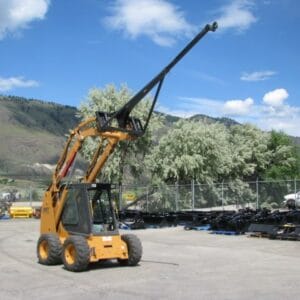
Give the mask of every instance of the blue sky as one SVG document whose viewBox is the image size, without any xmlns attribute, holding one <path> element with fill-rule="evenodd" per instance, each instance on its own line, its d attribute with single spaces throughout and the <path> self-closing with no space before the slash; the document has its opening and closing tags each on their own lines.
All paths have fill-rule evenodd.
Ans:
<svg viewBox="0 0 300 300">
<path fill-rule="evenodd" d="M 123 82 L 136 92 L 164 67 L 207 22 L 218 21 L 219 25 L 217 32 L 207 34 L 167 76 L 157 107 L 160 111 L 185 117 L 195 114 L 205 114 L 215 117 L 227 116 L 241 122 L 250 122 L 265 130 L 276 129 L 300 137 L 300 91 L 299 87 L 300 69 L 300 41 L 299 37 L 300 25 L 300 0 L 212 0 L 208 1 L 148 0 L 0 0 L 0 93 L 27 97 L 76 106 L 87 97 L 89 89 L 95 87 L 101 88 L 110 83 L 120 86 Z"/>
</svg>

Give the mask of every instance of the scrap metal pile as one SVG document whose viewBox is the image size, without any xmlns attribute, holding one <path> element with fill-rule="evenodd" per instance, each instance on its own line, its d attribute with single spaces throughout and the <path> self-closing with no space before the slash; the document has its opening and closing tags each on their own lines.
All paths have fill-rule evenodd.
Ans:
<svg viewBox="0 0 300 300">
<path fill-rule="evenodd" d="M 300 240 L 300 210 L 280 211 L 271 211 L 267 209 L 262 209 L 256 210 L 248 208 L 237 211 L 184 211 L 161 213 L 163 212 L 151 213 L 144 212 L 137 210 L 126 210 L 119 213 L 120 228 L 125 229 L 135 229 L 154 228 L 169 227 L 181 225 L 187 230 L 209 230 L 213 233 L 236 234 L 240 234 L 249 233 L 250 236 L 261 236 L 273 239 L 279 239 Z"/>
</svg>

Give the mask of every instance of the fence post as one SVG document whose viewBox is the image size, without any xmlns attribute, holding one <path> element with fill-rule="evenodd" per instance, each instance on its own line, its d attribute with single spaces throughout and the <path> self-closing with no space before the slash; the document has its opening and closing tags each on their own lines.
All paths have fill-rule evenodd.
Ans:
<svg viewBox="0 0 300 300">
<path fill-rule="evenodd" d="M 259 209 L 259 182 L 257 177 L 256 182 L 256 209 Z"/>
<path fill-rule="evenodd" d="M 146 212 L 149 212 L 148 200 L 149 196 L 149 189 L 147 185 L 146 190 Z"/>
<path fill-rule="evenodd" d="M 30 184 L 29 189 L 29 195 L 30 203 L 30 207 L 32 207 L 32 188 Z"/>
<path fill-rule="evenodd" d="M 122 209 L 122 185 L 120 182 L 119 187 L 119 211 L 123 210 Z"/>
<path fill-rule="evenodd" d="M 222 203 L 221 201 L 222 209 L 223 211 L 224 209 L 224 180 L 222 181 L 221 190 L 221 197 L 222 197 L 221 199 Z"/>
<path fill-rule="evenodd" d="M 165 214 L 166 210 L 166 198 L 163 194 L 163 199 L 162 197 L 163 203 L 163 211 Z"/>
<path fill-rule="evenodd" d="M 194 178 L 191 182 L 192 192 L 192 204 L 191 202 L 192 206 L 192 210 L 194 210 L 195 206 L 195 191 L 194 182 Z"/>
<path fill-rule="evenodd" d="M 178 210 L 178 195 L 179 197 L 178 192 L 178 183 L 176 180 L 175 185 L 175 206 L 177 212 Z"/>
</svg>

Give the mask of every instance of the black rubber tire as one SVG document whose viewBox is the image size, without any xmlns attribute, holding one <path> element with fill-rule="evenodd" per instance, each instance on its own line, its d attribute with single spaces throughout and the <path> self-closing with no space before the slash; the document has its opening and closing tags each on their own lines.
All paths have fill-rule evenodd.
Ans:
<svg viewBox="0 0 300 300">
<path fill-rule="evenodd" d="M 121 236 L 122 240 L 126 243 L 128 250 L 128 259 L 122 260 L 120 258 L 119 262 L 121 265 L 128 266 L 136 266 L 139 262 L 142 256 L 142 246 L 141 242 L 138 237 L 132 234 L 125 234 Z"/>
<path fill-rule="evenodd" d="M 61 264 L 62 262 L 61 258 L 62 248 L 61 242 L 56 234 L 42 234 L 39 239 L 37 243 L 37 253 L 38 261 L 40 264 L 47 265 L 54 265 Z"/>
<path fill-rule="evenodd" d="M 192 227 L 187 225 L 185 227 L 184 225 L 184 230 L 188 231 L 192 230 Z"/>
<path fill-rule="evenodd" d="M 86 270 L 89 264 L 90 260 L 90 249 L 87 242 L 85 237 L 79 236 L 69 236 L 65 241 L 63 245 L 62 254 L 62 260 L 64 265 L 67 270 L 75 272 L 80 272 Z M 74 250 L 73 256 L 71 260 L 73 259 L 73 262 L 69 262 L 71 261 L 67 257 L 68 252 L 71 246 Z"/>
</svg>

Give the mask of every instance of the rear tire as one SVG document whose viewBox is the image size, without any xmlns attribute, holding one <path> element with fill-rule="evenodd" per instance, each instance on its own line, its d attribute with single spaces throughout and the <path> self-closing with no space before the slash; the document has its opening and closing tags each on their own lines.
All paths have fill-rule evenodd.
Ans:
<svg viewBox="0 0 300 300">
<path fill-rule="evenodd" d="M 85 238 L 81 236 L 70 236 L 70 237 L 66 239 L 63 245 L 62 256 L 62 260 L 66 269 L 70 271 L 76 272 L 80 272 L 86 270 L 90 261 L 90 249 L 87 242 Z"/>
<path fill-rule="evenodd" d="M 125 234 L 121 236 L 122 240 L 126 243 L 128 251 L 128 259 L 122 260 L 120 258 L 119 262 L 121 265 L 128 266 L 136 266 L 139 262 L 142 256 L 142 245 L 138 237 L 132 234 Z"/>
<path fill-rule="evenodd" d="M 57 235 L 55 234 L 42 234 L 39 239 L 37 245 L 37 251 L 38 261 L 40 264 L 47 265 L 54 265 L 59 264 L 63 261 L 61 261 L 62 246 L 60 241 Z"/>
</svg>

